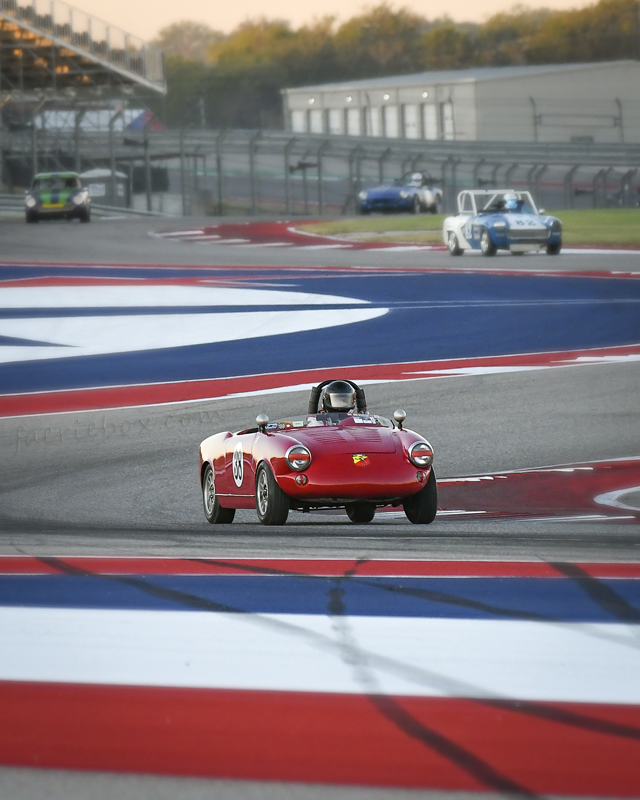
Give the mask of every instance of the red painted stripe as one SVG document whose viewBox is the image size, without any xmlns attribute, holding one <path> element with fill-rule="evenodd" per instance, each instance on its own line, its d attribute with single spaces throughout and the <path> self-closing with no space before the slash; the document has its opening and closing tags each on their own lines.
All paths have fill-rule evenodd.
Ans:
<svg viewBox="0 0 640 800">
<path fill-rule="evenodd" d="M 442 370 L 464 370 L 471 367 L 512 366 L 531 366 L 540 367 L 563 366 L 580 358 L 594 358 L 620 356 L 640 353 L 640 344 L 617 347 L 460 359 L 375 365 L 365 365 L 235 377 L 168 383 L 55 391 L 32 394 L 16 394 L 0 395 L 0 417 L 152 405 L 222 397 L 238 393 L 262 391 L 319 382 L 330 372 L 348 374 L 350 379 L 357 381 L 374 380 L 409 380 L 428 377 L 438 377 Z"/>
<path fill-rule="evenodd" d="M 360 562 L 351 560 L 301 559 L 183 559 L 148 557 L 124 558 L 108 557 L 61 557 L 57 559 L 67 565 L 98 575 L 227 575 L 280 574 L 324 576 L 343 576 L 347 574 L 360 576 L 467 577 L 511 577 L 534 578 L 563 577 L 552 565 L 542 562 L 386 560 Z M 10 575 L 27 574 L 60 574 L 54 563 L 27 556 L 1 556 L 0 561 L 0 574 Z M 578 563 L 578 567 L 590 576 L 602 578 L 640 578 L 640 563 Z"/>
<path fill-rule="evenodd" d="M 404 273 L 434 274 L 449 273 L 453 270 L 458 273 L 505 275 L 505 269 L 476 268 L 462 265 L 448 268 L 432 268 L 404 266 L 400 269 L 351 266 L 283 265 L 276 266 L 242 265 L 180 264 L 179 268 L 186 271 L 211 270 L 250 271 L 257 273 L 264 272 L 272 273 L 276 270 L 285 273 L 290 272 L 380 274 L 392 274 L 396 275 Z M 84 262 L 31 262 L 14 260 L 10 262 L 0 262 L 0 267 L 15 267 L 41 269 L 45 267 L 59 267 L 75 269 L 132 269 L 176 270 L 176 264 L 160 263 L 116 263 L 102 262 L 98 264 L 88 264 Z M 575 271 L 538 268 L 534 271 L 508 269 L 509 276 L 542 277 L 556 276 L 566 278 L 627 279 L 640 279 L 640 272 L 636 271 L 605 270 L 593 271 L 587 270 Z M 603 248 L 602 253 L 606 254 L 607 250 Z"/>
<path fill-rule="evenodd" d="M 478 701 L 459 699 L 389 697 L 224 690 L 207 690 L 0 682 L 0 761 L 5 765 L 233 778 L 453 790 L 512 789 L 516 787 L 540 794 L 636 797 L 640 794 L 640 707 L 554 703 L 505 703 L 498 707 Z"/>
</svg>

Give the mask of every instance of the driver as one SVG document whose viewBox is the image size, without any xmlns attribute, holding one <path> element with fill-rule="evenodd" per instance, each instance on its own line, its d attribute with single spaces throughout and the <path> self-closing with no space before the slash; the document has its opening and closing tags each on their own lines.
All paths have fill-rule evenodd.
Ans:
<svg viewBox="0 0 640 800">
<path fill-rule="evenodd" d="M 321 409 L 325 412 L 338 412 L 347 413 L 355 410 L 356 406 L 356 391 L 350 384 L 342 380 L 335 380 L 323 387 L 321 397 Z"/>
<path fill-rule="evenodd" d="M 514 212 L 520 210 L 522 206 L 522 201 L 518 200 L 517 196 L 514 192 L 510 192 L 504 194 L 503 205 L 505 210 Z"/>
<path fill-rule="evenodd" d="M 410 178 L 409 185 L 418 187 L 422 186 L 423 178 L 422 173 L 413 173 Z"/>
</svg>

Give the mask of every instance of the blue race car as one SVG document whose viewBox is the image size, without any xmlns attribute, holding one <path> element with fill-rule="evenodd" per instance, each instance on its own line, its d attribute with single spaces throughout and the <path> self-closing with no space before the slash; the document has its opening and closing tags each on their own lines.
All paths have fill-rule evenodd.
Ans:
<svg viewBox="0 0 640 800">
<path fill-rule="evenodd" d="M 544 215 L 544 208 L 538 211 L 529 192 L 510 189 L 490 189 L 486 190 L 465 190 L 458 195 L 458 215 L 445 218 L 443 226 L 443 238 L 452 256 L 459 256 L 467 249 L 480 251 L 484 256 L 493 256 L 499 250 L 507 250 L 516 255 L 543 250 L 549 255 L 559 255 L 562 245 L 562 222 L 555 217 Z"/>
<path fill-rule="evenodd" d="M 363 214 L 368 214 L 375 211 L 382 212 L 408 212 L 416 214 L 422 211 L 439 212 L 441 206 L 443 194 L 441 189 L 434 186 L 431 177 L 424 173 L 409 173 L 392 185 L 381 186 L 363 190 L 358 195 L 359 212 Z"/>
</svg>

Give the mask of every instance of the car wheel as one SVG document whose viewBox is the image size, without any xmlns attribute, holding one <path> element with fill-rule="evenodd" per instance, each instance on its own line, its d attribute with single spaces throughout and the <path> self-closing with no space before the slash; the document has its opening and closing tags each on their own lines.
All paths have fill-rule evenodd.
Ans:
<svg viewBox="0 0 640 800">
<path fill-rule="evenodd" d="M 368 523 L 372 521 L 375 515 L 376 509 L 374 505 L 369 503 L 354 503 L 346 506 L 346 512 L 349 518 L 352 523 Z"/>
<path fill-rule="evenodd" d="M 371 210 L 365 207 L 361 206 L 359 210 L 361 215 L 369 215 Z"/>
<path fill-rule="evenodd" d="M 37 223 L 39 222 L 39 218 L 37 214 L 38 213 L 28 212 L 26 215 L 26 223 Z"/>
<path fill-rule="evenodd" d="M 480 243 L 480 248 L 483 255 L 489 257 L 494 256 L 496 252 L 496 247 L 494 243 L 488 230 L 484 228 L 481 234 Z"/>
<path fill-rule="evenodd" d="M 460 247 L 458 239 L 455 233 L 451 231 L 449 233 L 447 243 L 449 252 L 451 256 L 459 256 L 463 254 L 464 250 Z"/>
<path fill-rule="evenodd" d="M 86 208 L 88 209 L 83 210 L 80 215 L 80 221 L 83 223 L 89 223 L 91 219 L 91 214 L 90 209 Z"/>
<path fill-rule="evenodd" d="M 220 506 L 216 492 L 214 475 L 211 466 L 207 465 L 204 473 L 202 485 L 204 510 L 206 518 L 210 524 L 218 524 L 231 523 L 235 515 L 235 508 L 224 508 Z"/>
<path fill-rule="evenodd" d="M 414 195 L 412 200 L 411 211 L 412 214 L 419 214 L 421 211 L 421 204 L 418 195 Z"/>
<path fill-rule="evenodd" d="M 546 248 L 547 255 L 555 256 L 560 254 L 562 245 L 560 241 L 556 243 L 548 244 Z"/>
<path fill-rule="evenodd" d="M 435 518 L 437 511 L 437 483 L 434 469 L 432 468 L 426 484 L 418 493 L 411 496 L 403 501 L 403 507 L 406 515 L 410 522 L 414 524 L 430 524 Z"/>
<path fill-rule="evenodd" d="M 266 464 L 262 463 L 258 468 L 256 479 L 256 510 L 261 523 L 267 525 L 281 525 L 286 522 L 289 510 L 289 498 L 278 485 L 271 470 Z"/>
</svg>

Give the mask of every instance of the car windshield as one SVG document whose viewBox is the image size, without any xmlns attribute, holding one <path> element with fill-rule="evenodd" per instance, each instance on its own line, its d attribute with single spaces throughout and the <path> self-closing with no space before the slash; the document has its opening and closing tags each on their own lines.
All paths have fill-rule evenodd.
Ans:
<svg viewBox="0 0 640 800">
<path fill-rule="evenodd" d="M 80 188 L 81 184 L 79 179 L 73 176 L 69 177 L 53 176 L 54 177 L 36 178 L 33 183 L 32 189 L 35 191 L 60 191 L 66 189 Z"/>
<path fill-rule="evenodd" d="M 480 214 L 492 214 L 498 212 L 512 213 L 535 214 L 537 213 L 533 206 L 529 203 L 528 195 L 517 194 L 514 200 L 512 193 L 509 198 L 505 195 L 508 193 L 497 192 L 476 196 L 476 201 L 478 208 Z"/>
<path fill-rule="evenodd" d="M 368 426 L 393 428 L 394 424 L 388 419 L 382 416 L 363 413 L 323 412 L 316 414 L 311 414 L 299 419 L 287 419 L 270 422 L 264 427 L 267 432 L 291 432 L 297 429 L 305 429 L 348 426 Z M 238 432 L 238 434 L 256 433 L 258 428 L 249 428 Z"/>
<path fill-rule="evenodd" d="M 290 430 L 298 428 L 329 427 L 343 425 L 369 425 L 381 427 L 391 427 L 392 425 L 388 419 L 377 415 L 361 414 L 352 414 L 340 412 L 323 412 L 316 414 L 312 414 L 298 420 L 281 420 L 269 423 L 266 427 L 266 430 Z"/>
</svg>

